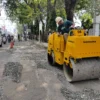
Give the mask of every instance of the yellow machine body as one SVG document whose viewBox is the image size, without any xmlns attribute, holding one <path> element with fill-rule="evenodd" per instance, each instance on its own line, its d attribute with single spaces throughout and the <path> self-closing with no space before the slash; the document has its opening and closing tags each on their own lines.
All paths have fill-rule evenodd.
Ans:
<svg viewBox="0 0 100 100">
<path fill-rule="evenodd" d="M 58 35 L 56 32 L 50 35 L 48 39 L 48 54 L 52 54 L 50 53 L 53 52 L 55 56 L 55 62 L 61 65 L 65 62 L 65 63 L 69 63 L 69 59 L 70 57 L 76 59 L 74 60 L 78 59 L 92 57 L 100 57 L 100 37 L 96 36 L 84 36 L 84 30 L 73 30 L 73 34 L 72 36 L 68 36 L 68 38 L 65 46 L 63 35 Z"/>
<path fill-rule="evenodd" d="M 56 32 L 51 34 L 48 38 L 48 60 L 53 66 L 56 63 L 60 65 L 63 65 L 64 72 L 66 79 L 70 82 L 78 81 L 83 80 L 91 79 L 100 78 L 100 37 L 98 36 L 85 36 L 84 33 L 86 31 L 82 30 L 77 30 L 73 29 L 75 30 L 70 31 L 66 43 L 65 43 L 63 35 L 59 35 Z"/>
<path fill-rule="evenodd" d="M 48 41 L 48 53 L 50 56 L 52 51 L 53 52 L 55 56 L 55 62 L 61 65 L 62 65 L 64 60 L 63 61 L 64 57 L 64 42 L 63 35 L 59 35 L 56 33 L 54 33 L 50 35 Z"/>
</svg>

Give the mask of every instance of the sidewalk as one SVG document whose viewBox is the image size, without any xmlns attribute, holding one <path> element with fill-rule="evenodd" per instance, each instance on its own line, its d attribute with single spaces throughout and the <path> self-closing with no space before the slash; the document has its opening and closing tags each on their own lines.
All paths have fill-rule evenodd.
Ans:
<svg viewBox="0 0 100 100">
<path fill-rule="evenodd" d="M 36 41 L 34 41 L 35 44 L 39 46 L 41 46 L 47 49 L 48 45 L 48 43 Z"/>
</svg>

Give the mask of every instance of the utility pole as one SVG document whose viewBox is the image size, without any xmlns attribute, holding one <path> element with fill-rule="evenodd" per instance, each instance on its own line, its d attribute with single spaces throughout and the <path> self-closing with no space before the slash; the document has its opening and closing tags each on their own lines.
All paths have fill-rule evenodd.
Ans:
<svg viewBox="0 0 100 100">
<path fill-rule="evenodd" d="M 93 21 L 93 32 L 95 36 L 96 33 L 96 4 L 95 0 L 92 0 L 93 8 L 93 18 L 94 16 Z"/>
<path fill-rule="evenodd" d="M 99 36 L 100 34 L 99 32 L 100 20 L 99 16 L 97 16 L 96 8 L 96 4 L 97 0 L 92 0 L 93 2 L 93 7 L 94 11 L 93 9 L 94 13 L 94 18 L 93 31 L 95 36 Z"/>
</svg>

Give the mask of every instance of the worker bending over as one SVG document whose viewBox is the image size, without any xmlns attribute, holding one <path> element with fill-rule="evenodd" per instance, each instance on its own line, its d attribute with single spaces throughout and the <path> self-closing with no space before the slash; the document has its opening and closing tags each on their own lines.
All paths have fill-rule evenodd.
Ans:
<svg viewBox="0 0 100 100">
<path fill-rule="evenodd" d="M 70 20 L 62 21 L 64 20 L 60 17 L 56 17 L 56 19 L 55 19 L 57 26 L 58 24 L 57 30 L 59 34 L 63 34 L 64 36 L 64 40 L 66 43 L 68 35 L 71 25 L 72 26 L 74 26 L 73 22 L 69 21 Z"/>
</svg>

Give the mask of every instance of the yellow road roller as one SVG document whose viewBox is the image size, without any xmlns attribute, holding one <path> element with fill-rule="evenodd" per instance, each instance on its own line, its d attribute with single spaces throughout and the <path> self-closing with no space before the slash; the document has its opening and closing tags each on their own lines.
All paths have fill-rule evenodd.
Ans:
<svg viewBox="0 0 100 100">
<path fill-rule="evenodd" d="M 96 79 L 100 77 L 100 37 L 98 36 L 90 36 L 84 35 L 85 31 L 82 29 L 74 29 L 71 31 L 71 35 L 70 32 L 66 43 L 64 41 L 63 35 L 60 35 L 56 32 L 53 33 L 49 35 L 48 40 L 48 61 L 51 65 L 55 65 L 56 63 L 60 65 L 63 65 L 64 72 L 66 79 L 70 82 L 85 80 L 92 79 Z"/>
</svg>

